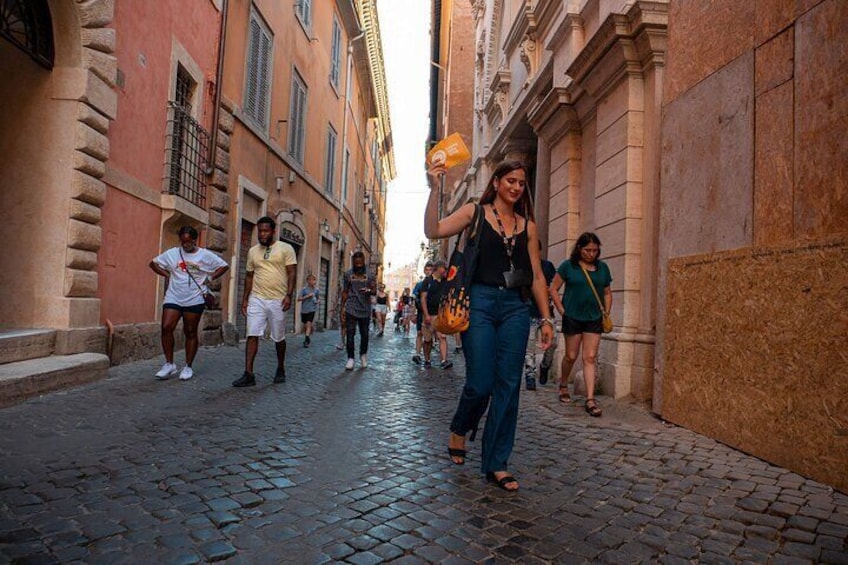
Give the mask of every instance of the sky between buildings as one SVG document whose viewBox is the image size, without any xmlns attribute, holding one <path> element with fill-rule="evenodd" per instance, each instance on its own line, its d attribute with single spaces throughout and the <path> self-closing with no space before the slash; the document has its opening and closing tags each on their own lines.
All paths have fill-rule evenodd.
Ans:
<svg viewBox="0 0 848 565">
<path fill-rule="evenodd" d="M 425 239 L 423 231 L 423 213 L 429 191 L 424 170 L 425 147 L 429 121 L 429 65 L 431 0 L 378 0 L 378 11 L 387 79 L 397 175 L 388 187 L 386 243 L 383 262 L 387 271 L 390 262 L 392 270 L 416 260 L 421 252 L 420 245 Z"/>
</svg>

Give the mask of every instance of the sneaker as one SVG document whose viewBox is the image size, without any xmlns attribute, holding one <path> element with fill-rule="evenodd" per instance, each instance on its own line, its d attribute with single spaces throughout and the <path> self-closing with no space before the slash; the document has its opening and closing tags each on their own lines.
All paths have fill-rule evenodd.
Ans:
<svg viewBox="0 0 848 565">
<path fill-rule="evenodd" d="M 156 378 L 161 379 L 166 379 L 173 375 L 177 373 L 177 368 L 175 364 L 166 362 L 162 367 L 156 374 Z"/>
<path fill-rule="evenodd" d="M 529 376 L 525 378 L 526 384 L 526 390 L 531 391 L 535 391 L 536 389 L 536 381 L 534 377 L 530 376 Z"/>
<path fill-rule="evenodd" d="M 452 366 L 453 368 L 453 364 L 450 360 L 445 360 L 441 362 L 439 366 L 442 370 L 446 370 L 451 368 Z"/>
<path fill-rule="evenodd" d="M 233 382 L 232 385 L 234 387 L 242 387 L 255 386 L 255 376 L 251 373 L 245 371 L 241 377 Z"/>
<path fill-rule="evenodd" d="M 455 347 L 454 350 L 454 354 L 458 354 L 462 352 L 462 347 Z"/>
<path fill-rule="evenodd" d="M 337 350 L 342 350 L 346 347 L 345 346 L 344 344 L 336 344 L 336 346 L 335 346 Z"/>
<path fill-rule="evenodd" d="M 304 342 L 304 347 L 309 347 L 311 342 L 310 336 L 306 336 Z"/>
<path fill-rule="evenodd" d="M 193 371 L 191 367 L 189 366 L 185 366 L 180 373 L 179 378 L 179 380 L 188 380 L 192 378 L 193 376 Z"/>
<path fill-rule="evenodd" d="M 277 368 L 275 374 L 273 381 L 273 383 L 278 384 L 286 382 L 286 374 L 284 368 Z"/>
<path fill-rule="evenodd" d="M 346 363 L 345 368 L 347 370 L 353 370 L 354 366 L 354 360 L 353 358 L 349 358 Z"/>
<path fill-rule="evenodd" d="M 431 368 L 432 366 L 431 362 L 429 360 L 425 360 L 424 363 L 424 368 L 427 369 Z"/>
<path fill-rule="evenodd" d="M 539 379 L 539 384 L 544 385 L 547 383 L 548 379 L 549 369 L 551 368 L 547 367 L 542 367 L 540 368 Z"/>
<path fill-rule="evenodd" d="M 366 369 L 368 365 L 367 360 L 367 355 L 364 354 L 360 356 L 360 365 L 362 369 Z"/>
<path fill-rule="evenodd" d="M 421 357 L 417 354 L 412 357 L 412 361 L 416 364 L 420 365 L 422 361 Z"/>
</svg>

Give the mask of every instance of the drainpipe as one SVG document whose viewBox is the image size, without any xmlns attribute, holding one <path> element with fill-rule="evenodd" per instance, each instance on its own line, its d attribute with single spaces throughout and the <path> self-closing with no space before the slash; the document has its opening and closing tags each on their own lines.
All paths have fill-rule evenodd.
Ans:
<svg viewBox="0 0 848 565">
<path fill-rule="evenodd" d="M 224 59 L 229 0 L 223 0 L 219 34 L 219 42 L 216 73 L 216 90 L 213 111 L 213 117 L 210 144 L 208 149 L 206 175 L 211 176 L 214 172 L 215 167 L 214 162 L 218 133 L 218 123 L 220 112 L 220 108 L 222 93 L 223 61 Z"/>
</svg>

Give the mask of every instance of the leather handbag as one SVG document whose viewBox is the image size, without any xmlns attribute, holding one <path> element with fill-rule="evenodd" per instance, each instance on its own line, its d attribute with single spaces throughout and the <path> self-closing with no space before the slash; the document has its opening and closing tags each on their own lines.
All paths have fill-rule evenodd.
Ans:
<svg viewBox="0 0 848 565">
<path fill-rule="evenodd" d="M 217 302 L 216 298 L 214 294 L 208 291 L 204 291 L 203 288 L 197 281 L 186 267 L 186 272 L 190 278 L 194 283 L 201 291 L 204 300 L 205 308 L 213 308 L 217 307 Z M 180 249 L 180 256 L 183 263 L 185 264 L 185 260 L 182 254 L 182 252 Z"/>
<path fill-rule="evenodd" d="M 602 327 L 603 333 L 609 333 L 613 331 L 614 327 L 613 321 L 607 313 L 601 300 L 596 290 L 592 280 L 587 270 L 581 265 L 581 269 L 586 277 L 590 287 L 598 303 L 599 308 L 602 314 Z"/>
<path fill-rule="evenodd" d="M 462 236 L 458 237 L 453 251 L 450 258 L 448 270 L 445 279 L 447 287 L 441 299 L 437 315 L 432 324 L 433 329 L 442 334 L 449 335 L 464 331 L 470 326 L 470 297 L 468 292 L 477 263 L 479 246 L 479 235 L 484 217 L 480 204 L 475 204 L 475 211 L 471 222 L 464 232 L 465 240 L 462 252 L 459 248 Z"/>
</svg>

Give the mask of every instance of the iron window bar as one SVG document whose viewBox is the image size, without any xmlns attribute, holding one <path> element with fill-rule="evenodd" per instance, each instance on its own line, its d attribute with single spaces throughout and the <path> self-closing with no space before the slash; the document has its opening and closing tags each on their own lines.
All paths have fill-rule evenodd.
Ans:
<svg viewBox="0 0 848 565">
<path fill-rule="evenodd" d="M 167 193 L 179 196 L 201 208 L 205 208 L 206 194 L 206 157 L 210 134 L 193 118 L 185 107 L 174 101 L 169 101 L 166 140 L 165 184 Z"/>
</svg>

